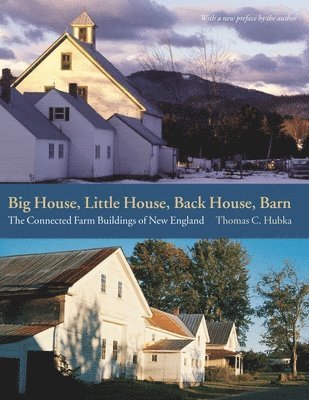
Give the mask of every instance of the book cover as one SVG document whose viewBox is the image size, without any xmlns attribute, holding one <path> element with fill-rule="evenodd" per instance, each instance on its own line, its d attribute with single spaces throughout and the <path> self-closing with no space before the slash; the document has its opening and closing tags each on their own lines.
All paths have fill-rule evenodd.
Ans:
<svg viewBox="0 0 309 400">
<path fill-rule="evenodd" d="M 0 365 L 5 374 L 4 391 L 12 398 L 37 399 L 47 394 L 69 393 L 76 398 L 171 399 L 226 396 L 258 398 L 262 392 L 299 399 L 308 398 L 308 248 L 309 226 L 307 205 L 309 168 L 308 153 L 308 8 L 304 1 L 245 2 L 168 0 L 162 4 L 145 0 L 90 1 L 85 6 L 73 1 L 48 3 L 40 0 L 21 1 L 1 2 L 0 31 L 1 100 L 0 110 Z"/>
</svg>

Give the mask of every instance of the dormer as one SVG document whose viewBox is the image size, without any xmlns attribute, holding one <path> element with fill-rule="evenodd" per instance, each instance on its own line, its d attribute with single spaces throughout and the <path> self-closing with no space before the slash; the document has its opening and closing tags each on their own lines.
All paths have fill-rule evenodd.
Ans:
<svg viewBox="0 0 309 400">
<path fill-rule="evenodd" d="M 95 43 L 96 39 L 95 37 L 96 25 L 92 18 L 90 17 L 86 11 L 84 11 L 71 23 L 72 29 L 72 33 L 75 38 L 86 43 L 91 44 L 95 49 Z"/>
</svg>

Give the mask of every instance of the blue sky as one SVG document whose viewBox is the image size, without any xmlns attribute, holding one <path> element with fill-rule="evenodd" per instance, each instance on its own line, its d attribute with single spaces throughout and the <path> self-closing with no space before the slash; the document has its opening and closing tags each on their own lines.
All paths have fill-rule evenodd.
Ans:
<svg viewBox="0 0 309 400">
<path fill-rule="evenodd" d="M 89 13 L 97 22 L 97 48 L 126 74 L 140 69 L 139 59 L 145 48 L 163 47 L 162 38 L 169 37 L 177 66 L 182 72 L 191 72 L 196 70 L 188 60 L 196 48 L 197 33 L 203 30 L 206 35 L 209 44 L 219 40 L 223 42 L 226 55 L 235 61 L 236 67 L 228 78 L 230 82 L 243 86 L 277 94 L 308 93 L 309 83 L 308 71 L 309 57 L 309 14 L 306 0 L 278 0 L 235 1 L 219 0 L 215 1 L 183 0 L 152 1 L 148 0 L 89 0 L 85 2 L 74 0 L 55 0 L 51 3 L 44 0 L 27 0 L 27 8 L 22 0 L 0 0 L 0 68 L 10 67 L 17 76 L 32 62 L 63 32 L 70 29 L 70 23 L 86 6 Z M 276 20 L 261 23 L 257 21 L 236 22 L 237 17 L 245 17 L 274 16 Z M 201 15 L 211 15 L 234 18 L 234 22 L 219 20 L 208 22 L 202 21 Z M 291 16 L 292 21 L 278 21 L 277 17 Z"/>
<path fill-rule="evenodd" d="M 251 287 L 251 298 L 252 306 L 255 307 L 260 301 L 254 292 L 253 288 L 260 279 L 261 275 L 272 269 L 277 270 L 283 266 L 284 261 L 290 261 L 295 267 L 301 280 L 309 280 L 309 239 L 239 239 L 238 241 L 246 248 L 251 260 L 248 267 L 250 279 L 249 283 Z M 2 239 L 0 242 L 0 256 L 20 254 L 80 249 L 114 246 L 121 246 L 127 258 L 131 255 L 135 244 L 144 239 L 40 239 Z M 254 323 L 251 327 L 248 334 L 248 340 L 246 349 L 252 348 L 256 351 L 266 349 L 259 342 L 262 331 L 261 320 L 255 318 Z M 186 252 L 193 244 L 196 239 L 168 239 L 166 240 L 172 242 L 177 246 L 183 248 Z M 303 340 L 309 341 L 309 326 L 303 330 Z"/>
</svg>

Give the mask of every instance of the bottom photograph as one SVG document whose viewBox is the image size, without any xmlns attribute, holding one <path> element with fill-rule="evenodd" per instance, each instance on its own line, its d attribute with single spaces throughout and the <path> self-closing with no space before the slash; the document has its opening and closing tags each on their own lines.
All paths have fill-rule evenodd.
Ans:
<svg viewBox="0 0 309 400">
<path fill-rule="evenodd" d="M 308 254 L 309 240 L 293 239 L 149 239 L 45 240 L 41 239 L 21 240 L 0 240 L 0 366 L 2 373 L 2 389 L 9 399 L 35 399 L 68 395 L 75 399 L 217 399 L 232 397 L 236 399 L 309 399 L 309 283 Z"/>
</svg>

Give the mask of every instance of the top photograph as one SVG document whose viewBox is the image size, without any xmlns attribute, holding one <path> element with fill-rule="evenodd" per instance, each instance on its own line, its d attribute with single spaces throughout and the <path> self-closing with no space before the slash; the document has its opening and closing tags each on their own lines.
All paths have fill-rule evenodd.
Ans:
<svg viewBox="0 0 309 400">
<path fill-rule="evenodd" d="M 65 1 L 27 0 L 27 6 L 21 1 L 1 0 L 0 33 L 0 183 L 111 184 L 151 183 L 174 184 L 309 184 L 309 27 L 308 6 L 306 0 L 257 1 L 253 4 L 242 0 L 228 1 L 170 0 L 154 2 L 150 0 Z"/>
</svg>

